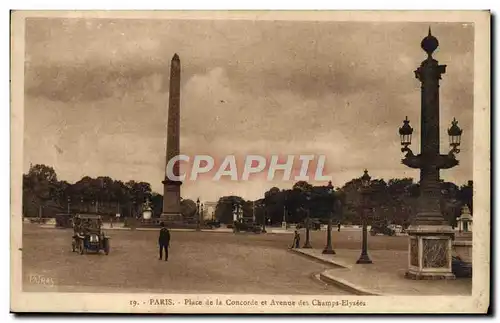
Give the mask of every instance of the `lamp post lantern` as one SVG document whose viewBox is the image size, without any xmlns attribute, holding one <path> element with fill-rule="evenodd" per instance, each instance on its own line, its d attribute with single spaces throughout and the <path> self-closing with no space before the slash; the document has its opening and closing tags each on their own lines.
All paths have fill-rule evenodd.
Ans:
<svg viewBox="0 0 500 323">
<path fill-rule="evenodd" d="M 366 168 L 362 177 L 361 176 L 361 180 L 362 188 L 361 186 L 362 204 L 362 250 L 359 258 L 356 263 L 359 264 L 371 264 L 372 262 L 368 255 L 368 251 L 367 238 L 368 238 L 367 231 L 367 223 L 369 204 L 368 197 L 369 199 L 370 190 L 371 178 Z"/>
<path fill-rule="evenodd" d="M 463 131 L 458 125 L 458 121 L 454 118 L 451 126 L 448 130 L 449 140 L 452 154 L 453 153 L 457 153 L 457 155 L 460 151 L 459 147 L 461 142 L 461 136 Z"/>
<path fill-rule="evenodd" d="M 306 230 L 306 240 L 303 246 L 303 248 L 308 248 L 308 249 L 312 248 L 312 246 L 310 242 L 310 210 L 309 208 L 310 196 L 309 192 L 306 192 L 306 199 L 305 197 L 306 205 L 305 204 L 306 216 L 305 222 Z"/>
<path fill-rule="evenodd" d="M 334 206 L 335 204 L 333 203 L 334 199 L 334 189 L 331 181 L 330 180 L 327 186 L 327 190 L 329 199 L 329 202 L 331 202 L 331 206 L 332 208 L 329 212 L 328 216 L 327 235 L 327 241 L 324 250 L 321 252 L 324 254 L 336 254 L 332 246 L 332 238 L 331 234 L 332 228 L 332 218 L 334 210 Z"/>
<path fill-rule="evenodd" d="M 196 205 L 196 213 L 197 223 L 196 221 L 197 226 L 196 227 L 196 231 L 201 231 L 200 222 L 200 200 L 201 199 L 197 198 Z"/>
<path fill-rule="evenodd" d="M 415 76 L 421 83 L 421 153 L 415 156 L 409 147 L 413 130 L 407 117 L 404 121 L 403 126 L 398 130 L 401 137 L 402 152 L 406 153 L 401 162 L 408 167 L 420 170 L 420 193 L 416 216 L 407 231 L 409 235 L 409 257 L 406 277 L 412 279 L 455 279 L 451 266 L 451 253 L 454 231 L 441 214 L 440 203 L 440 170 L 452 168 L 460 164 L 454 155 L 458 153 L 462 131 L 458 126 L 458 122 L 454 119 L 448 131 L 451 149 L 448 154 L 440 154 L 440 128 L 439 85 L 442 74 L 446 72 L 446 65 L 441 65 L 432 57 L 432 53 L 438 48 L 440 42 L 432 35 L 429 27 L 429 34 L 421 41 L 421 48 L 427 53 L 427 57 L 415 71 Z"/>
</svg>

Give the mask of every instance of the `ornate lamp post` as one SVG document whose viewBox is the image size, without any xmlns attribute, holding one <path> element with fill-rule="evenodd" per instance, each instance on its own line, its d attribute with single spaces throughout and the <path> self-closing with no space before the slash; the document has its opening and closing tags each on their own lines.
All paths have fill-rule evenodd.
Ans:
<svg viewBox="0 0 500 323">
<path fill-rule="evenodd" d="M 333 211 L 334 205 L 334 189 L 331 181 L 329 181 L 328 184 L 327 188 L 330 202 L 332 202 L 332 210 L 329 212 L 327 230 L 327 240 L 326 245 L 323 251 L 321 252 L 324 254 L 336 254 L 333 248 L 332 247 L 332 239 L 331 235 L 332 227 L 332 218 L 334 210 Z"/>
<path fill-rule="evenodd" d="M 262 233 L 267 233 L 266 229 L 267 215 L 268 197 L 268 196 L 266 193 L 263 200 L 263 204 L 260 204 L 259 207 L 264 207 L 263 222 Z"/>
<path fill-rule="evenodd" d="M 200 200 L 198 197 L 196 203 L 197 209 L 196 213 L 197 219 L 197 224 L 196 231 L 201 231 L 200 222 Z"/>
<path fill-rule="evenodd" d="M 372 262 L 368 255 L 367 234 L 367 225 L 368 211 L 369 205 L 368 200 L 370 192 L 371 177 L 369 175 L 367 170 L 365 169 L 362 178 L 361 176 L 361 180 L 362 188 L 361 186 L 362 206 L 362 249 L 361 254 L 359 258 L 356 263 L 359 264 L 371 264 Z"/>
<path fill-rule="evenodd" d="M 85 209 L 84 200 L 82 196 L 80 199 L 80 205 L 81 207 L 80 212 L 85 212 Z"/>
<path fill-rule="evenodd" d="M 309 205 L 310 197 L 309 192 L 306 192 L 306 194 L 307 194 L 305 199 L 306 201 L 305 209 L 307 213 L 306 214 L 305 224 L 306 226 L 306 240 L 303 246 L 303 248 L 312 248 L 312 246 L 310 242 L 310 212 Z"/>
<path fill-rule="evenodd" d="M 267 209 L 265 206 L 264 210 L 263 221 L 263 226 L 262 233 L 267 233 L 266 229 L 267 213 Z"/>
<path fill-rule="evenodd" d="M 406 278 L 417 279 L 451 279 L 455 277 L 451 270 L 451 251 L 454 232 L 449 224 L 445 220 L 440 211 L 440 169 L 451 169 L 459 164 L 454 154 L 458 153 L 462 131 L 458 126 L 458 122 L 454 119 L 448 131 L 451 149 L 447 155 L 440 154 L 439 89 L 439 82 L 446 69 L 446 65 L 440 65 L 431 55 L 437 48 L 440 42 L 431 34 L 430 27 L 428 35 L 421 41 L 421 48 L 427 53 L 427 57 L 415 71 L 415 76 L 421 83 L 421 151 L 420 155 L 414 155 L 409 147 L 413 130 L 407 117 L 403 122 L 403 126 L 398 130 L 401 137 L 402 152 L 406 154 L 401 163 L 411 168 L 420 169 L 420 193 L 416 217 L 408 229 L 409 238 L 409 268 L 406 274 Z"/>
<path fill-rule="evenodd" d="M 205 223 L 204 222 L 204 205 L 202 202 L 201 206 L 200 221 L 201 224 Z"/>
<path fill-rule="evenodd" d="M 283 213 L 282 228 L 285 230 L 287 230 L 287 223 L 286 216 L 287 210 L 286 206 L 287 200 L 286 195 L 284 198 L 283 209 Z"/>
</svg>

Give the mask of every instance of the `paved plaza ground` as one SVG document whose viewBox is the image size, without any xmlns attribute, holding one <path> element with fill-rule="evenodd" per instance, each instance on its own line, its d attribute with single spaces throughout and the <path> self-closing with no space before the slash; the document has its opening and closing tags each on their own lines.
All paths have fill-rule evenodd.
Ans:
<svg viewBox="0 0 500 323">
<path fill-rule="evenodd" d="M 32 224 L 24 224 L 23 229 L 23 287 L 25 291 L 106 292 L 209 293 L 343 295 L 353 294 L 382 295 L 446 294 L 451 295 L 466 295 L 471 293 L 471 278 L 446 282 L 412 281 L 403 278 L 407 259 L 407 236 L 369 236 L 369 249 L 374 265 L 355 265 L 361 247 L 361 230 L 350 230 L 334 231 L 332 237 L 336 255 L 322 255 L 321 251 L 326 241 L 324 231 L 311 231 L 311 240 L 313 249 L 289 250 L 294 235 L 274 233 L 260 234 L 207 231 L 201 232 L 172 230 L 169 262 L 158 261 L 157 230 L 132 231 L 128 230 L 106 230 L 112 239 L 110 255 L 90 254 L 80 255 L 71 251 L 72 229 L 43 228 Z M 53 279 L 55 286 L 43 286 L 30 283 L 29 276 L 37 275 Z M 302 233 L 301 246 L 306 236 Z"/>
<path fill-rule="evenodd" d="M 373 264 L 355 264 L 361 252 L 355 250 L 337 249 L 335 255 L 323 255 L 321 249 L 296 249 L 295 252 L 323 262 L 332 264 L 336 267 L 328 269 L 319 275 L 322 280 L 338 286 L 348 291 L 362 295 L 411 295 L 415 296 L 422 295 L 472 295 L 472 278 L 458 278 L 454 280 L 411 280 L 405 278 L 408 260 L 408 251 L 396 250 L 370 250 L 369 255 Z"/>
<path fill-rule="evenodd" d="M 169 262 L 158 261 L 157 231 L 109 231 L 111 238 L 111 251 L 109 255 L 99 254 L 90 254 L 80 255 L 71 251 L 71 242 L 72 230 L 39 228 L 35 225 L 24 225 L 22 254 L 23 258 L 24 291 L 42 290 L 47 291 L 104 292 L 153 292 L 176 293 L 240 293 L 295 294 L 349 294 L 345 291 L 321 281 L 314 277 L 331 266 L 291 253 L 287 247 L 290 242 L 290 235 L 265 235 L 199 232 L 172 232 L 170 255 Z M 29 275 L 40 275 L 54 280 L 55 285 L 51 287 L 36 285 L 29 282 Z"/>
</svg>

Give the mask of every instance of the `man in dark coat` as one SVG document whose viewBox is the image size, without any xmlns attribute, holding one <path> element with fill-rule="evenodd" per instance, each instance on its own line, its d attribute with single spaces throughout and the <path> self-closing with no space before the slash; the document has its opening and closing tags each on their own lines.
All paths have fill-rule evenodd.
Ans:
<svg viewBox="0 0 500 323">
<path fill-rule="evenodd" d="M 170 233 L 163 222 L 161 222 L 161 228 L 158 241 L 159 245 L 159 260 L 162 260 L 163 250 L 165 250 L 165 261 L 169 260 L 168 259 L 168 251 L 170 239 Z"/>
<path fill-rule="evenodd" d="M 293 242 L 291 247 L 292 249 L 295 248 L 297 249 L 301 247 L 299 246 L 300 242 L 300 234 L 298 230 L 295 230 L 294 235 L 294 237 Z"/>
</svg>

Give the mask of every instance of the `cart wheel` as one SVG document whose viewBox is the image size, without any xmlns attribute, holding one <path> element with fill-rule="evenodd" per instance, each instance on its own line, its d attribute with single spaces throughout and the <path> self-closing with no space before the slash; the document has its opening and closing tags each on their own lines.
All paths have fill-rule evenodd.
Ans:
<svg viewBox="0 0 500 323">
<path fill-rule="evenodd" d="M 110 250 L 110 244 L 108 239 L 104 240 L 104 249 L 105 255 L 108 255 Z"/>
</svg>

